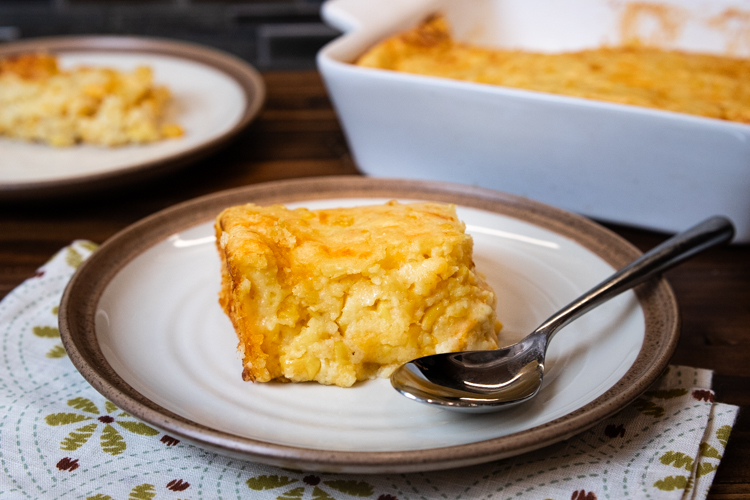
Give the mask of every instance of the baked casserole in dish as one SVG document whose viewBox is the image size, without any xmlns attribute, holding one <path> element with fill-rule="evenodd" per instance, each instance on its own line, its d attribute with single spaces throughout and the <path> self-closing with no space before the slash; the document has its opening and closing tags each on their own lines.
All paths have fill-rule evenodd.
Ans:
<svg viewBox="0 0 750 500">
<path fill-rule="evenodd" d="M 487 49 L 553 54 L 623 46 L 635 40 L 644 47 L 714 56 L 730 56 L 746 66 L 750 48 L 750 1 L 608 2 L 601 0 L 577 0 L 563 4 L 546 0 L 467 0 L 460 2 L 436 0 L 329 0 L 322 6 L 324 20 L 346 33 L 320 50 L 317 62 L 360 170 L 367 175 L 452 181 L 488 187 L 528 197 L 601 220 L 668 232 L 677 231 L 711 214 L 730 216 L 737 228 L 737 241 L 750 241 L 750 127 L 741 110 L 730 117 L 685 111 L 679 108 L 656 109 L 637 102 L 607 101 L 488 83 L 479 79 L 471 81 L 357 65 L 361 57 L 386 39 L 413 29 L 433 16 L 443 16 L 457 42 Z M 740 94 L 737 110 L 750 105 Z M 721 95 L 719 108 L 728 108 Z"/>
</svg>

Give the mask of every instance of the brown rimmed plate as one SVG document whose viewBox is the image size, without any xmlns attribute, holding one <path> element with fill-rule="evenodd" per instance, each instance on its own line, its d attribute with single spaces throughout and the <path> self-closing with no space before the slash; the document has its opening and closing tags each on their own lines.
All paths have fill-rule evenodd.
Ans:
<svg viewBox="0 0 750 500">
<path fill-rule="evenodd" d="M 64 196 L 116 187 L 161 175 L 195 162 L 222 147 L 253 120 L 260 110 L 265 98 L 265 86 L 261 76 L 251 65 L 229 54 L 200 45 L 163 39 L 114 36 L 73 36 L 24 40 L 0 45 L 0 58 L 26 53 L 44 52 L 56 55 L 62 68 L 69 68 L 83 65 L 114 68 L 128 72 L 141 64 L 153 68 L 155 84 L 168 86 L 172 94 L 165 121 L 178 123 L 184 130 L 183 137 L 147 144 L 110 148 L 91 145 L 80 145 L 64 148 L 55 148 L 45 144 L 24 142 L 0 136 L 0 200 L 35 199 Z"/>
<path fill-rule="evenodd" d="M 103 244 L 77 271 L 64 294 L 59 315 L 61 337 L 71 360 L 93 387 L 124 410 L 167 433 L 220 453 L 285 467 L 336 472 L 412 472 L 464 466 L 524 453 L 569 438 L 622 409 L 650 386 L 666 368 L 679 336 L 677 305 L 672 291 L 664 279 L 647 283 L 584 316 L 559 333 L 550 347 L 546 383 L 534 402 L 503 412 L 478 416 L 447 412 L 409 401 L 392 390 L 387 380 L 368 381 L 347 389 L 310 384 L 253 384 L 242 382 L 233 329 L 218 305 L 219 265 L 213 242 L 212 221 L 224 207 L 250 202 L 315 208 L 374 203 L 389 200 L 428 200 L 455 204 L 475 242 L 475 263 L 498 293 L 498 315 L 505 325 L 502 337 L 510 342 L 526 333 L 546 316 L 638 255 L 639 251 L 618 236 L 587 219 L 530 200 L 482 188 L 443 183 L 355 177 L 330 177 L 269 183 L 214 194 L 172 207 L 130 226 Z"/>
</svg>

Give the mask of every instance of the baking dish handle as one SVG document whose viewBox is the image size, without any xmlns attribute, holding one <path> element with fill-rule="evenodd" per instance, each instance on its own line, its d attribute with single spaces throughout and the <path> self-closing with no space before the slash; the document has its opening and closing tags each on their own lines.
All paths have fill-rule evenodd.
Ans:
<svg viewBox="0 0 750 500">
<path fill-rule="evenodd" d="M 402 19 L 415 12 L 424 11 L 432 4 L 436 4 L 436 0 L 326 0 L 321 7 L 321 15 L 324 21 L 331 26 L 343 32 L 348 32 L 367 27 L 379 26 L 385 24 L 392 24 L 395 19 Z"/>
</svg>

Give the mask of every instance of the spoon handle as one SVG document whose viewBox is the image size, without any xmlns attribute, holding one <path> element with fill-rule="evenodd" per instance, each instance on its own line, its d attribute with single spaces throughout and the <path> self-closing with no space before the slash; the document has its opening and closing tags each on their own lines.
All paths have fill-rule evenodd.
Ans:
<svg viewBox="0 0 750 500">
<path fill-rule="evenodd" d="M 719 216 L 714 216 L 681 233 L 672 237 L 624 267 L 549 318 L 533 332 L 545 332 L 548 343 L 556 332 L 580 316 L 617 295 L 645 281 L 653 276 L 663 272 L 704 250 L 715 245 L 731 241 L 734 235 L 734 227 L 729 219 Z"/>
</svg>

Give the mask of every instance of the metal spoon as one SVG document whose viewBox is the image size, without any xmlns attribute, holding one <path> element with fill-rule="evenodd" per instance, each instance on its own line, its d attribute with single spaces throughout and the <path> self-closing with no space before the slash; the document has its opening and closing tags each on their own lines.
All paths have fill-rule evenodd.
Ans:
<svg viewBox="0 0 750 500">
<path fill-rule="evenodd" d="M 393 387 L 408 398 L 447 409 L 478 413 L 502 410 L 530 400 L 539 392 L 544 374 L 546 350 L 550 341 L 559 330 L 580 316 L 610 299 L 714 245 L 731 241 L 734 235 L 734 227 L 727 218 L 717 216 L 708 219 L 682 233 L 676 235 L 643 255 L 550 317 L 529 335 L 519 342 L 510 346 L 490 351 L 473 351 L 438 354 L 419 358 L 401 366 L 390 376 Z"/>
</svg>

